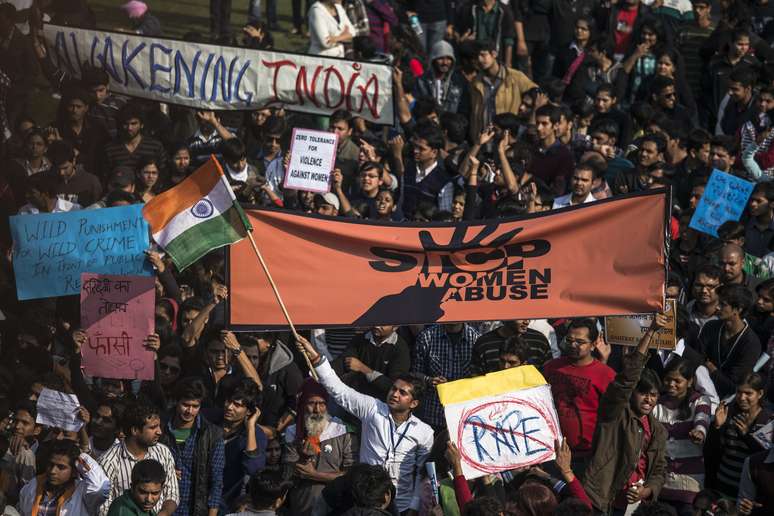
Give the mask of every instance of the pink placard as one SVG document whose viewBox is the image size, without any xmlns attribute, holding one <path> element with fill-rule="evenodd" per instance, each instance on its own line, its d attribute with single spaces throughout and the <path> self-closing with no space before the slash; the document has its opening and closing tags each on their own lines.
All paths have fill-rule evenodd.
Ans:
<svg viewBox="0 0 774 516">
<path fill-rule="evenodd" d="M 104 275 L 84 272 L 81 276 L 81 325 L 88 335 L 87 343 L 81 348 L 82 364 L 87 375 L 106 378 L 152 380 L 154 376 L 154 355 L 143 346 L 148 334 L 154 333 L 155 297 L 155 277 L 138 276 Z"/>
</svg>

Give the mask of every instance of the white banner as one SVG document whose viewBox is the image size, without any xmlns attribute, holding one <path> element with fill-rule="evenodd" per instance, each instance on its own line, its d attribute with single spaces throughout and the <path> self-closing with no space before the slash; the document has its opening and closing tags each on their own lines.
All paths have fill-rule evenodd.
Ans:
<svg viewBox="0 0 774 516">
<path fill-rule="evenodd" d="M 287 110 L 324 115 L 340 109 L 345 109 L 372 122 L 391 125 L 393 121 L 392 80 L 390 66 L 314 56 L 237 48 L 111 32 L 96 31 L 45 24 L 43 33 L 54 65 L 78 77 L 85 62 L 103 68 L 111 76 L 110 89 L 118 93 L 202 109 L 227 110 L 253 110 L 268 106 L 284 106 Z"/>
</svg>

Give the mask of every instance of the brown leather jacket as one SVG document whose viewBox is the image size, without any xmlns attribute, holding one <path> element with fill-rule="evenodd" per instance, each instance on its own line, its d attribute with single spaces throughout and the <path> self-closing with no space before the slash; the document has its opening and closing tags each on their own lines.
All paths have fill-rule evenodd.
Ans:
<svg viewBox="0 0 774 516">
<path fill-rule="evenodd" d="M 583 475 L 582 484 L 595 509 L 607 513 L 618 492 L 626 486 L 639 458 L 642 439 L 642 429 L 639 418 L 630 405 L 630 398 L 639 380 L 648 356 L 634 352 L 623 358 L 623 368 L 601 398 L 598 413 L 598 419 L 593 441 L 593 455 Z M 646 453 L 648 461 L 645 483 L 653 492 L 653 499 L 657 498 L 665 480 L 667 465 L 665 455 L 667 431 L 652 415 L 647 415 L 652 434 Z"/>
</svg>

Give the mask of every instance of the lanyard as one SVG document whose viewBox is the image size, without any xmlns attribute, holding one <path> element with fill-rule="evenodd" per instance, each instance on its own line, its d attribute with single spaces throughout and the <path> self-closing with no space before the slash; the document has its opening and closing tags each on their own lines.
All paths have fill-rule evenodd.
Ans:
<svg viewBox="0 0 774 516">
<path fill-rule="evenodd" d="M 726 359 L 721 361 L 721 337 L 724 331 L 725 325 L 721 326 L 717 341 L 718 360 L 719 362 L 718 368 L 722 368 L 726 363 L 729 359 L 739 341 L 749 327 L 746 321 L 744 323 L 744 327 L 737 336 L 726 357 Z"/>
<path fill-rule="evenodd" d="M 394 432 L 393 427 L 394 423 L 390 416 L 390 435 L 391 443 L 392 447 L 393 457 L 395 457 L 397 453 L 397 447 L 400 445 L 406 434 L 411 423 L 407 420 L 405 423 L 405 427 L 399 438 L 397 443 L 395 443 L 394 438 Z"/>
</svg>

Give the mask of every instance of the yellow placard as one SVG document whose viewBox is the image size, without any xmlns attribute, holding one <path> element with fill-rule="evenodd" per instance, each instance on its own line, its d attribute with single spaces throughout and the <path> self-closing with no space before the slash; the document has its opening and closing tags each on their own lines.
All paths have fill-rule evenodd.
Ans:
<svg viewBox="0 0 774 516">
<path fill-rule="evenodd" d="M 462 379 L 437 385 L 437 389 L 441 403 L 445 406 L 483 397 L 493 396 L 546 384 L 547 382 L 539 371 L 533 365 L 526 365 L 492 373 L 477 377 Z"/>
<path fill-rule="evenodd" d="M 606 339 L 608 343 L 625 346 L 636 346 L 651 324 L 654 316 L 649 314 L 642 315 L 605 317 L 605 326 Z M 651 341 L 649 348 L 656 349 L 675 349 L 677 337 L 676 328 L 676 300 L 667 298 L 665 305 L 665 313 L 668 318 L 668 325 L 656 334 Z"/>
</svg>

